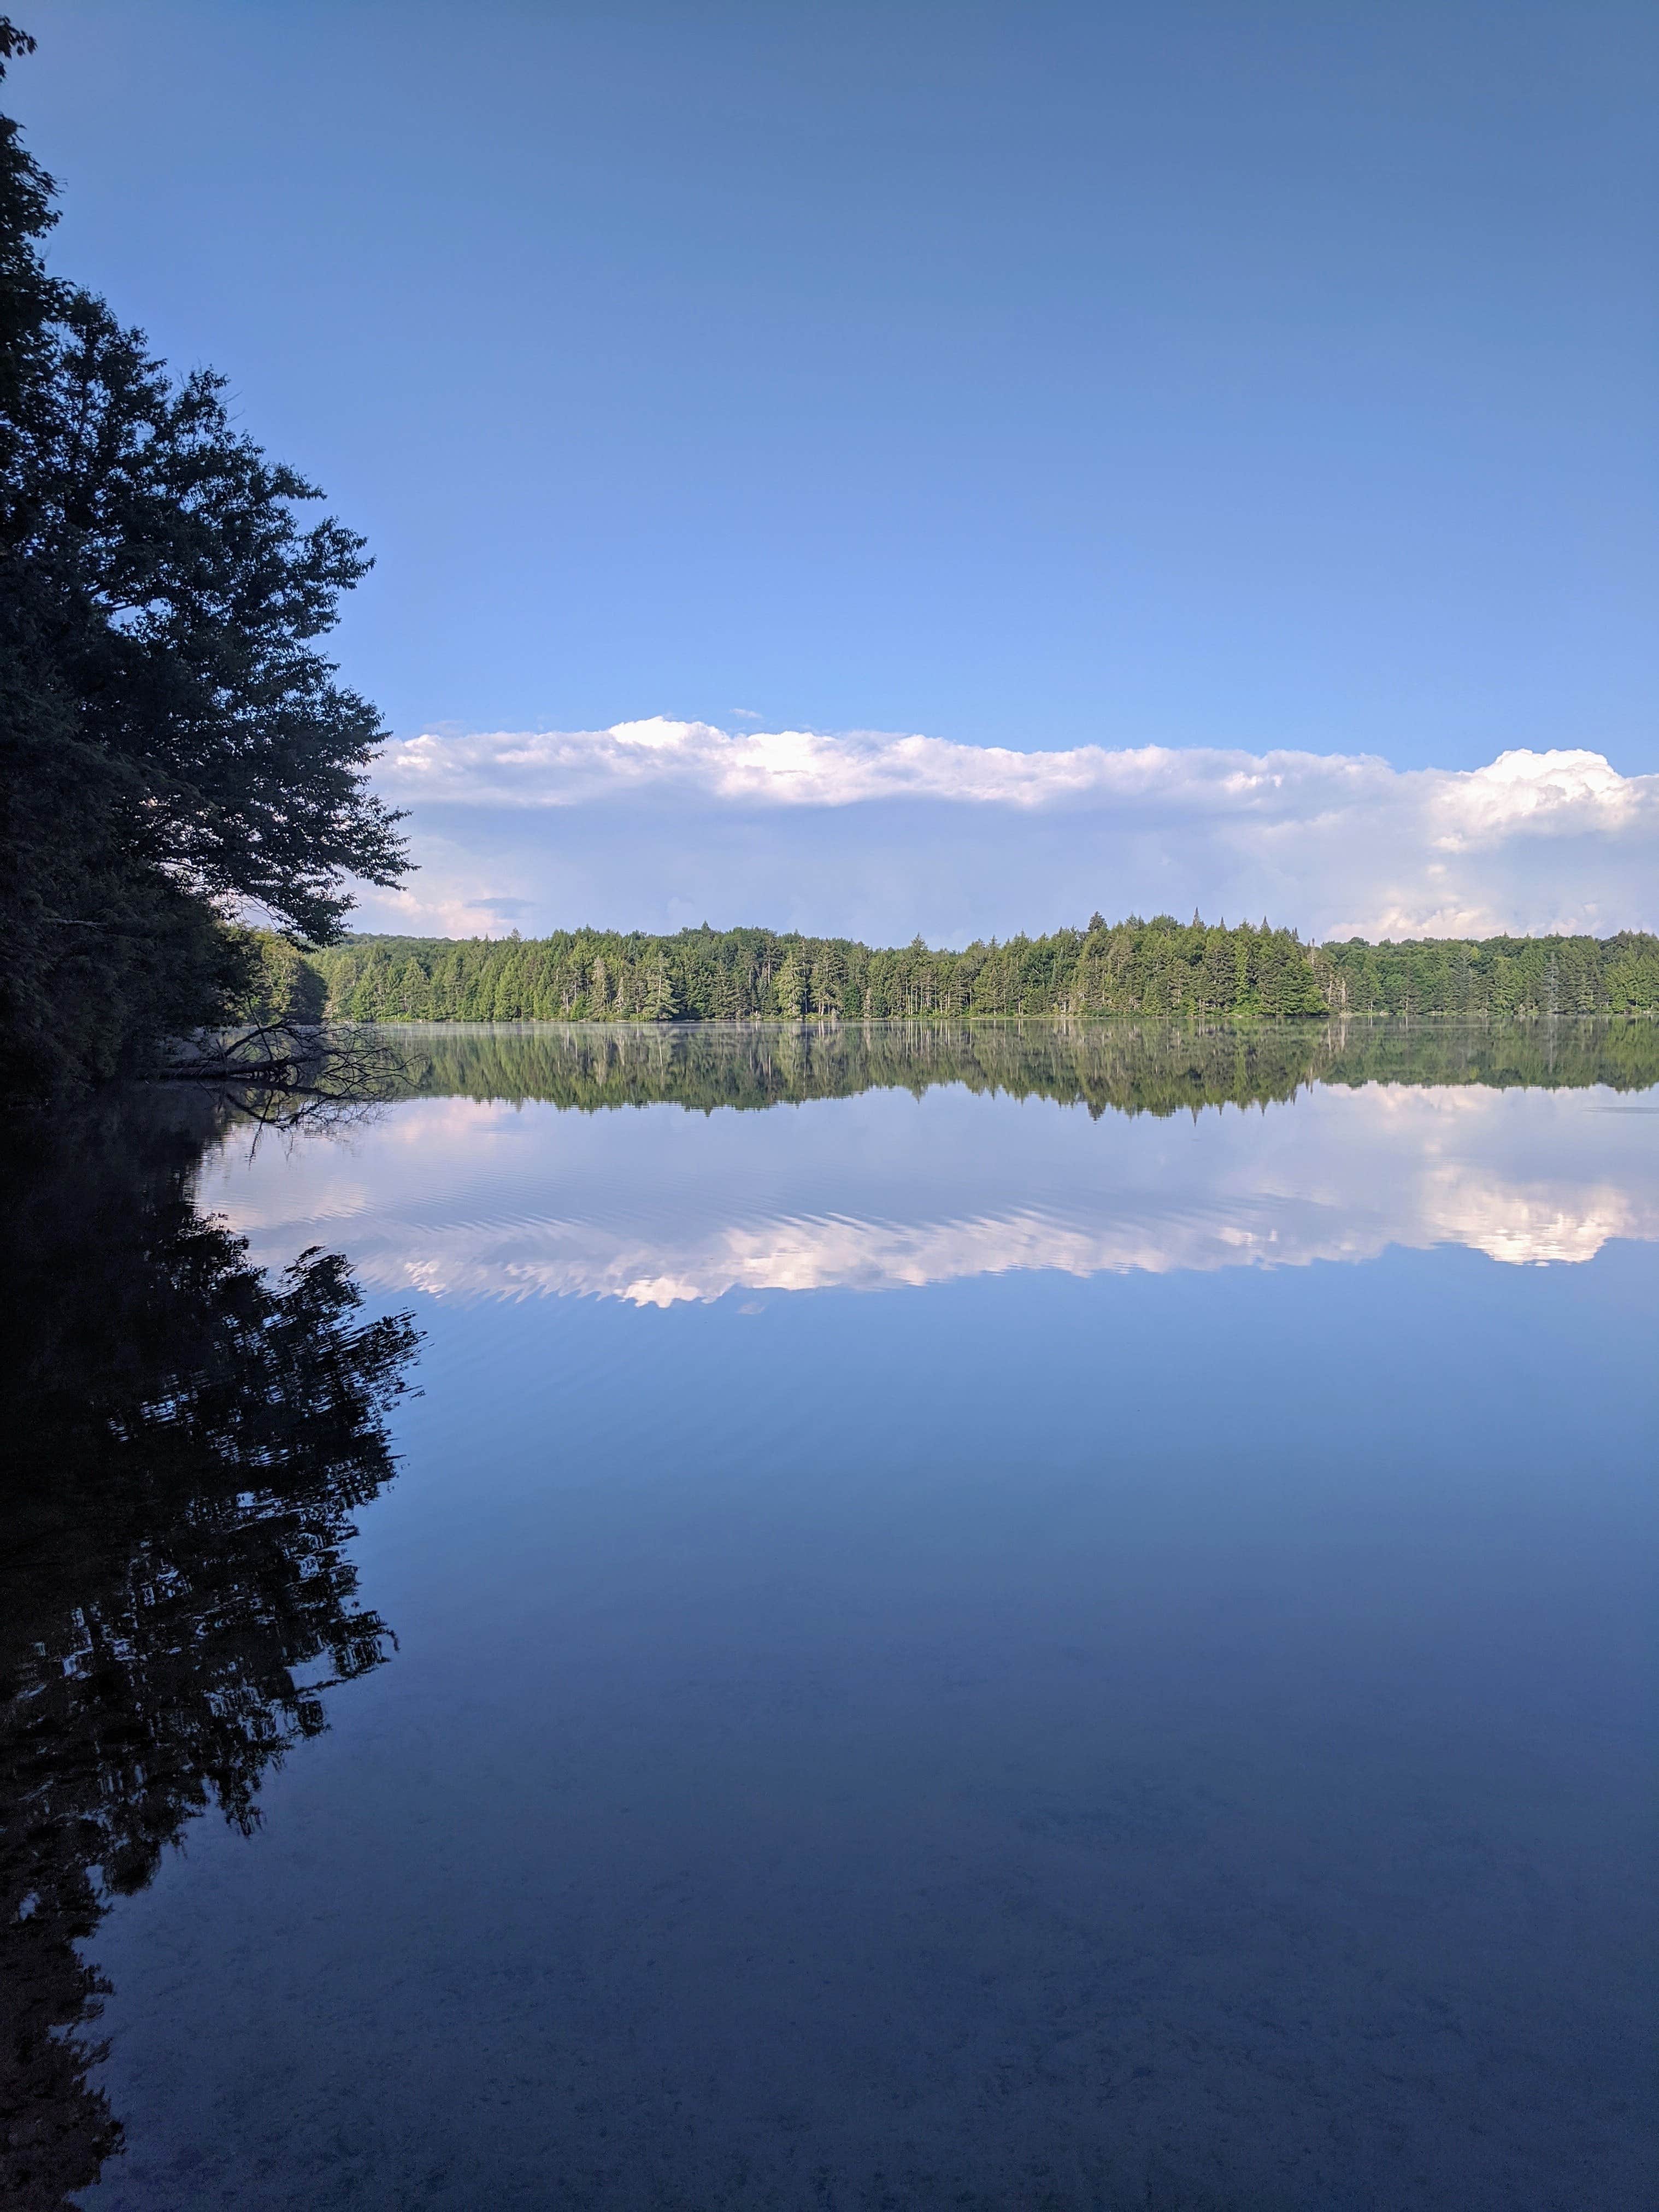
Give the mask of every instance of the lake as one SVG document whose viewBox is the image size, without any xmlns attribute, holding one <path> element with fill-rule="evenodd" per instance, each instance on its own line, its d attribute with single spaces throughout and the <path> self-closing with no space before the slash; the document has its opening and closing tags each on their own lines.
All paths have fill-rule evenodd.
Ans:
<svg viewBox="0 0 1659 2212">
<path fill-rule="evenodd" d="M 404 1092 L 369 1114 L 287 1136 L 193 1097 L 139 1092 L 42 1133 L 13 1165 L 10 1555 L 0 1581 L 9 2178 L 19 2203 L 98 2212 L 358 2208 L 1034 2208 L 1652 2212 L 1656 2193 L 1656 1440 L 1659 1433 L 1659 1030 L 1563 1021 L 1492 1029 L 578 1029 L 406 1030 Z"/>
</svg>

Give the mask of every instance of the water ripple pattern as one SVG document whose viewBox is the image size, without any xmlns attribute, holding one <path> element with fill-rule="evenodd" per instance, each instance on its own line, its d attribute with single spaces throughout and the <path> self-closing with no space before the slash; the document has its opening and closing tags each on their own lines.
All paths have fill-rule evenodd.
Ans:
<svg viewBox="0 0 1659 2212">
<path fill-rule="evenodd" d="M 1312 1090 L 1249 1115 L 1213 1109 L 1173 1118 L 1091 1116 L 1077 1106 L 943 1088 L 782 1104 L 760 1115 L 658 1103 L 606 1114 L 460 1097 L 411 1098 L 337 1141 L 254 1157 L 234 1137 L 204 1175 L 202 1195 L 272 1256 L 307 1237 L 348 1236 L 362 1278 L 382 1291 L 465 1301 L 588 1295 L 659 1307 L 743 1293 L 896 1290 L 1016 1270 L 1058 1270 L 1073 1275 L 1364 1261 L 1394 1246 L 1467 1245 L 1504 1264 L 1582 1263 L 1613 1239 L 1659 1237 L 1659 1157 L 1649 1122 L 1600 1085 L 1570 1091 L 1384 1085 Z"/>
</svg>

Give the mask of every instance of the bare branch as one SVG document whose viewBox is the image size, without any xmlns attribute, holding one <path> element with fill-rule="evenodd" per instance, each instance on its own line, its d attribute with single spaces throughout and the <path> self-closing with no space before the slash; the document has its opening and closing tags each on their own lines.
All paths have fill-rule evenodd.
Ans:
<svg viewBox="0 0 1659 2212">
<path fill-rule="evenodd" d="M 292 1128 L 311 1121 L 355 1117 L 413 1089 L 417 1079 L 405 1055 L 381 1032 L 353 1025 L 309 1025 L 284 1020 L 250 1024 L 233 1033 L 207 1033 L 179 1041 L 172 1057 L 158 1073 L 163 1081 L 188 1082 L 216 1091 L 239 1111 L 264 1127 Z"/>
</svg>

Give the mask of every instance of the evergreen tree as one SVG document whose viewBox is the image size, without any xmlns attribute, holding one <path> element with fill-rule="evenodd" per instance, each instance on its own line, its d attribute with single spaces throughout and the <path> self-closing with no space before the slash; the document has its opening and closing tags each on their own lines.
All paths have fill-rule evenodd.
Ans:
<svg viewBox="0 0 1659 2212">
<path fill-rule="evenodd" d="M 362 540 L 331 519 L 303 528 L 294 510 L 320 495 L 231 427 L 220 378 L 203 370 L 176 380 L 100 299 L 46 276 L 39 244 L 53 221 L 52 181 L 22 148 L 15 122 L 0 118 L 0 1094 L 37 1098 L 131 1065 L 164 1034 L 222 1018 L 258 964 L 246 936 L 224 926 L 236 907 L 256 903 L 289 936 L 329 941 L 348 908 L 342 874 L 390 884 L 408 866 L 395 821 L 368 791 L 366 766 L 384 735 L 374 708 L 342 685 L 316 644 L 367 568 Z M 0 20 L 0 68 L 33 42 Z"/>
<path fill-rule="evenodd" d="M 1633 1015 L 1659 1012 L 1659 939 L 1632 932 L 1613 939 L 1497 939 L 1484 944 L 1307 946 L 1292 932 L 1249 925 L 1195 929 L 1161 916 L 950 951 L 925 945 L 873 949 L 852 940 L 702 927 L 668 937 L 563 931 L 539 942 L 361 939 L 307 956 L 337 1013 L 359 1018 L 860 1021 L 1122 1016 L 1244 1021 L 1381 1014 L 1504 1019 L 1548 1013 L 1552 981 L 1559 1013 Z"/>
</svg>

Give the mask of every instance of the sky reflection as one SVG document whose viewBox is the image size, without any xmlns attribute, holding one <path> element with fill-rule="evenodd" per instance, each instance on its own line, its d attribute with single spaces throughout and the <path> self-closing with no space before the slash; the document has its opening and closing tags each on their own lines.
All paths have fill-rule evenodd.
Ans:
<svg viewBox="0 0 1659 2212">
<path fill-rule="evenodd" d="M 1391 1246 L 1464 1245 L 1505 1265 L 1583 1263 L 1611 1240 L 1659 1238 L 1659 1157 L 1644 1097 L 1610 1091 L 1382 1085 L 1311 1089 L 1289 1101 L 1155 1119 L 939 1086 L 917 1097 L 891 1089 L 750 1113 L 689 1113 L 668 1103 L 599 1115 L 459 1097 L 410 1098 L 340 1141 L 307 1147 L 302 1164 L 270 1152 L 249 1163 L 234 1137 L 204 1173 L 202 1197 L 273 1260 L 320 1220 L 348 1242 L 362 1279 L 389 1293 L 469 1301 L 591 1295 L 647 1306 L 821 1289 L 890 1290 L 1018 1270 L 1055 1269 L 1074 1275 L 1370 1261 Z"/>
</svg>

